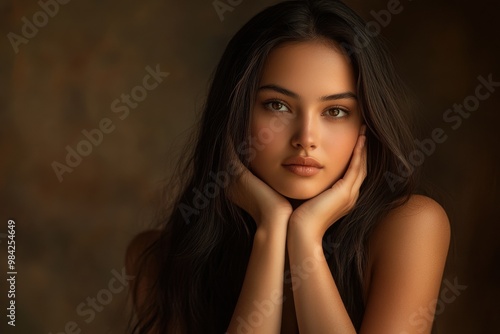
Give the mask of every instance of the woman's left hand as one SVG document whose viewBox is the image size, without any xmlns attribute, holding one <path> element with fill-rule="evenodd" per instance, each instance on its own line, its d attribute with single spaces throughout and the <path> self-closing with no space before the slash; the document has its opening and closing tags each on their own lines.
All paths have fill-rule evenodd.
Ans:
<svg viewBox="0 0 500 334">
<path fill-rule="evenodd" d="M 298 228 L 302 235 L 306 234 L 316 240 L 320 241 L 328 228 L 339 219 L 347 214 L 354 206 L 358 198 L 360 187 L 367 174 L 365 137 L 366 126 L 363 125 L 357 140 L 349 166 L 344 176 L 325 191 L 303 203 L 293 211 L 289 221 L 289 228 Z"/>
</svg>

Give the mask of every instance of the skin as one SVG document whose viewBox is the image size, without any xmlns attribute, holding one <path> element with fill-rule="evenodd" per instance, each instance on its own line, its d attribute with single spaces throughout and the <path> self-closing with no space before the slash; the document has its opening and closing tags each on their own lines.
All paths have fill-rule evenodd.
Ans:
<svg viewBox="0 0 500 334">
<path fill-rule="evenodd" d="M 344 175 L 360 132 L 362 120 L 355 93 L 356 87 L 351 67 L 347 58 L 334 50 L 332 46 L 317 42 L 287 44 L 272 50 L 265 64 L 251 119 L 251 136 L 256 139 L 253 146 L 256 157 L 250 162 L 251 171 L 263 181 L 285 197 L 302 200 L 311 198 L 326 190 Z M 306 156 L 315 158 L 323 167 L 318 174 L 309 177 L 299 176 L 285 169 L 281 164 L 288 158 L 294 156 Z"/>
<path fill-rule="evenodd" d="M 275 117 L 287 125 L 273 137 L 272 141 L 259 149 L 250 166 L 260 177 L 241 167 L 244 171 L 231 196 L 235 203 L 249 212 L 256 220 L 258 226 L 243 286 L 228 332 L 235 333 L 242 329 L 242 320 L 249 319 L 256 307 L 254 301 L 274 301 L 270 297 L 278 291 L 283 293 L 283 274 L 287 249 L 290 267 L 294 268 L 310 259 L 315 262 L 323 260 L 323 268 L 315 274 L 324 288 L 314 291 L 313 296 L 307 296 L 310 292 L 306 286 L 312 284 L 303 284 L 294 291 L 294 300 L 300 332 L 316 331 L 319 319 L 322 329 L 341 326 L 354 330 L 335 286 L 324 257 L 320 257 L 321 239 L 327 228 L 351 209 L 358 197 L 359 189 L 366 175 L 366 155 L 364 130 L 355 97 L 322 101 L 322 96 L 353 93 L 355 85 L 351 69 L 346 58 L 329 45 L 321 42 L 287 44 L 272 51 L 264 67 L 261 86 L 278 85 L 299 95 L 293 99 L 284 94 L 278 95 L 286 106 L 287 114 L 275 114 L 276 109 L 283 110 L 281 104 L 275 105 L 271 113 L 266 104 L 277 92 L 266 89 L 260 89 L 252 116 L 251 128 L 253 137 L 258 136 L 258 132 L 269 126 Z M 281 165 L 286 157 L 305 154 L 314 156 L 325 168 L 313 177 L 302 178 L 285 170 Z M 258 333 L 280 333 L 282 317 L 282 303 L 273 303 L 272 311 L 267 314 L 265 321 L 258 326 Z M 292 282 L 302 282 L 300 274 L 292 270 Z M 315 314 L 318 305 L 329 305 L 323 311 Z M 327 291 L 331 301 L 324 301 L 323 290 Z M 286 197 L 294 199 L 310 199 L 306 201 L 289 201 Z M 308 283 L 315 283 L 313 279 L 307 279 Z M 339 105 L 345 113 L 338 112 Z M 301 203 L 297 208 L 291 205 Z M 350 160 L 349 169 L 344 173 Z"/>
<path fill-rule="evenodd" d="M 270 89 L 259 90 L 251 122 L 252 136 L 257 139 L 260 130 L 267 128 L 277 129 L 276 118 L 286 125 L 265 141 L 265 145 L 254 145 L 255 153 L 249 170 L 240 164 L 242 172 L 239 180 L 231 187 L 230 200 L 251 214 L 257 224 L 257 230 L 243 286 L 227 333 L 239 333 L 251 326 L 252 333 L 281 333 L 282 327 L 283 311 L 283 300 L 275 297 L 277 293 L 283 297 L 285 261 L 286 256 L 291 269 L 294 309 L 300 333 L 356 333 L 348 315 L 322 251 L 322 237 L 328 228 L 352 209 L 359 195 L 359 189 L 366 175 L 365 129 L 355 99 L 350 98 L 331 101 L 321 101 L 320 96 L 354 91 L 354 81 L 349 63 L 333 46 L 319 40 L 285 45 L 274 50 L 267 59 L 260 86 L 278 85 L 300 96 L 294 98 Z M 427 321 L 424 327 L 416 327 L 414 313 L 437 298 L 450 238 L 449 222 L 444 210 L 432 199 L 422 196 L 413 196 L 407 204 L 390 213 L 377 227 L 370 241 L 370 255 L 365 296 L 367 306 L 360 333 L 430 333 L 431 322 Z M 296 155 L 312 155 L 326 168 L 313 177 L 299 177 L 288 172 L 281 165 L 284 159 Z M 349 117 L 332 120 L 324 115 L 325 110 L 341 105 L 350 111 Z M 269 99 L 282 100 L 268 104 Z M 261 305 L 266 305 L 265 315 Z M 261 318 L 251 317 L 260 314 Z"/>
<path fill-rule="evenodd" d="M 350 65 L 334 46 L 323 41 L 311 41 L 286 44 L 272 51 L 265 64 L 260 86 L 278 85 L 297 94 L 299 98 L 294 98 L 270 89 L 260 89 L 252 112 L 251 127 L 252 136 L 257 139 L 252 146 L 250 170 L 245 168 L 234 151 L 233 160 L 239 165 L 241 172 L 237 181 L 229 187 L 229 199 L 250 214 L 258 225 L 243 285 L 227 333 L 279 334 L 295 332 L 317 334 L 356 333 L 348 315 L 322 251 L 322 237 L 328 228 L 352 209 L 359 195 L 359 189 L 366 175 L 365 128 L 355 99 L 349 98 L 321 101 L 322 96 L 354 91 L 355 85 Z M 432 306 L 438 296 L 450 238 L 449 222 L 445 212 L 439 204 L 428 197 L 413 195 L 407 203 L 390 212 L 376 227 L 370 239 L 365 292 L 366 309 L 360 332 L 374 334 L 430 333 L 433 311 Z M 300 177 L 284 169 L 281 165 L 285 159 L 295 155 L 312 156 L 325 167 L 314 177 Z M 132 242 L 127 251 L 127 272 L 133 276 L 136 272 L 135 258 L 145 246 L 157 237 L 158 232 L 147 232 Z M 139 313 L 144 300 L 141 296 L 148 288 L 148 283 L 142 280 L 135 306 Z M 283 272 L 291 267 L 292 287 L 286 287 Z M 338 117 L 341 113 L 330 110 L 341 107 L 349 111 L 349 117 Z M 259 131 L 273 130 L 273 137 L 259 137 Z M 288 321 L 297 319 L 298 329 L 290 329 Z M 426 317 L 418 316 L 422 309 L 426 310 Z M 278 100 L 282 102 L 267 104 L 270 100 Z M 285 306 L 293 301 L 293 308 Z M 293 298 L 287 293 L 293 290 Z"/>
</svg>

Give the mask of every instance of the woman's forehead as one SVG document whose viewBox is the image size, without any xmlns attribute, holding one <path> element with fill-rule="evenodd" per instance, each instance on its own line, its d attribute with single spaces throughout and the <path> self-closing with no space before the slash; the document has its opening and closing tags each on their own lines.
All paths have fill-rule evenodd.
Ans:
<svg viewBox="0 0 500 334">
<path fill-rule="evenodd" d="M 355 80 L 351 64 L 348 57 L 332 44 L 325 43 L 324 41 L 312 40 L 312 41 L 285 43 L 273 49 L 268 56 L 264 64 L 259 87 L 270 85 L 274 85 L 286 88 L 288 90 L 307 97 L 320 96 L 349 91 L 355 92 Z"/>
</svg>

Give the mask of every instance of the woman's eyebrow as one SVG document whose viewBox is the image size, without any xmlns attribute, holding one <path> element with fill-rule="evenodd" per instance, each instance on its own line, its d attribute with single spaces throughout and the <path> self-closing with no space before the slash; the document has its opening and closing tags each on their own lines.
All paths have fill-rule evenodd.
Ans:
<svg viewBox="0 0 500 334">
<path fill-rule="evenodd" d="M 300 100 L 300 96 L 298 94 L 280 86 L 274 84 L 270 84 L 266 85 L 260 86 L 258 90 L 271 90 L 291 97 Z M 352 99 L 357 100 L 357 95 L 350 91 L 345 91 L 347 92 L 338 93 L 320 97 L 319 99 L 320 101 L 324 101 L 344 99 Z"/>
</svg>

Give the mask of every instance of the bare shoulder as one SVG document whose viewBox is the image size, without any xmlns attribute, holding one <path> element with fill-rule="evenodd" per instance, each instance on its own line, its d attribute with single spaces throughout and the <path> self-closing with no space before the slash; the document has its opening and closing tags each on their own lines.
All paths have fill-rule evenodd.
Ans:
<svg viewBox="0 0 500 334">
<path fill-rule="evenodd" d="M 391 210 L 375 227 L 368 241 L 367 283 L 366 288 L 370 285 L 372 274 L 378 270 L 393 270 L 410 263 L 414 264 L 418 262 L 433 263 L 438 267 L 438 263 L 444 264 L 448 251 L 451 235 L 450 223 L 447 214 L 441 205 L 432 198 L 421 195 L 412 195 L 408 201 L 402 205 Z"/>
<path fill-rule="evenodd" d="M 388 215 L 385 220 L 389 220 L 404 218 L 408 218 L 413 217 L 418 219 L 427 218 L 437 218 L 440 220 L 447 217 L 446 213 L 442 206 L 432 198 L 422 195 L 412 195 L 408 201 L 404 204 L 392 210 Z"/>
<path fill-rule="evenodd" d="M 403 255 L 405 250 L 420 244 L 436 251 L 446 254 L 449 246 L 451 231 L 449 220 L 445 210 L 440 204 L 433 199 L 429 197 L 421 195 L 412 195 L 406 203 L 390 211 L 379 223 L 375 228 L 370 238 L 369 245 L 371 262 L 376 261 L 385 254 L 396 251 Z"/>
<path fill-rule="evenodd" d="M 419 310 L 429 307 L 433 300 L 437 299 L 446 261 L 450 240 L 451 230 L 447 214 L 441 205 L 431 198 L 420 195 L 413 195 L 406 203 L 390 211 L 375 227 L 369 240 L 368 251 L 368 263 L 365 290 L 366 312 L 364 318 L 361 332 L 368 328 L 370 332 L 385 333 L 402 332 L 415 333 L 415 323 L 407 319 L 414 319 Z M 425 322 L 418 331 L 429 333 L 429 322 Z"/>
</svg>

